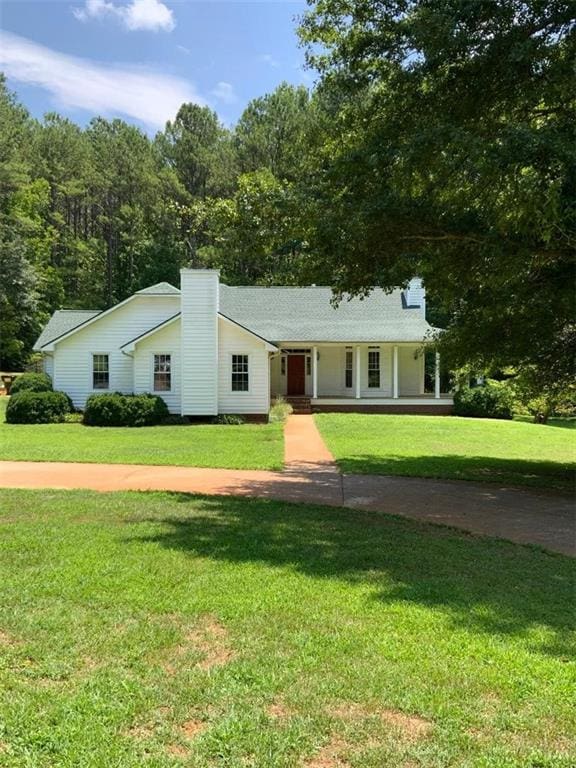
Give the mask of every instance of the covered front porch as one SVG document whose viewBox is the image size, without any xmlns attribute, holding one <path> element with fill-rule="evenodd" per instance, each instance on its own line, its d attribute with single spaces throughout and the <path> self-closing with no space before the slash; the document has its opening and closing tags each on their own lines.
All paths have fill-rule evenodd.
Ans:
<svg viewBox="0 0 576 768">
<path fill-rule="evenodd" d="M 413 413 L 450 413 L 452 406 L 452 394 L 441 389 L 445 377 L 441 376 L 440 356 L 424 349 L 422 344 L 406 343 L 373 343 L 357 344 L 319 343 L 307 346 L 290 343 L 280 345 L 279 352 L 272 356 L 270 375 L 272 397 L 281 396 L 303 408 L 313 410 Z"/>
</svg>

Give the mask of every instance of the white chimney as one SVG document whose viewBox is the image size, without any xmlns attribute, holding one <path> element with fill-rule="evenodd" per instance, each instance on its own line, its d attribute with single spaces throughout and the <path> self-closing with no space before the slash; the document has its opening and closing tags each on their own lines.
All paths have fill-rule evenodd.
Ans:
<svg viewBox="0 0 576 768">
<path fill-rule="evenodd" d="M 409 282 L 407 287 L 404 291 L 404 295 L 405 303 L 407 308 L 419 308 L 424 317 L 426 313 L 426 293 L 422 279 L 418 277 L 414 277 Z"/>
<path fill-rule="evenodd" d="M 181 269 L 181 414 L 186 415 L 216 415 L 218 411 L 218 320 L 219 298 L 219 271 L 208 269 L 186 269 Z"/>
</svg>

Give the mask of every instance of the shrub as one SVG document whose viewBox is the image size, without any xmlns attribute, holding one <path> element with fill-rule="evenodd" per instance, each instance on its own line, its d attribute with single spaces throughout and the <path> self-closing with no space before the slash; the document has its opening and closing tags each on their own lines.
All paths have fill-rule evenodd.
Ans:
<svg viewBox="0 0 576 768">
<path fill-rule="evenodd" d="M 128 395 L 116 392 L 92 395 L 87 399 L 84 414 L 84 424 L 88 426 L 119 426 L 136 427 L 147 426 L 161 423 L 169 414 L 167 406 L 163 399 L 151 394 Z"/>
<path fill-rule="evenodd" d="M 273 423 L 286 421 L 287 417 L 294 411 L 292 407 L 283 397 L 277 397 L 272 402 L 269 414 L 269 422 Z"/>
<path fill-rule="evenodd" d="M 513 414 L 513 395 L 509 387 L 504 383 L 488 380 L 485 385 L 473 388 L 467 387 L 461 387 L 454 393 L 454 414 L 459 416 L 504 419 L 511 419 Z"/>
<path fill-rule="evenodd" d="M 10 391 L 11 395 L 15 395 L 23 391 L 43 392 L 52 391 L 53 389 L 52 383 L 50 377 L 42 373 L 23 373 L 15 378 Z"/>
<path fill-rule="evenodd" d="M 236 414 L 220 414 L 213 419 L 213 424 L 230 425 L 241 425 L 245 423 L 246 419 L 242 415 Z"/>
<path fill-rule="evenodd" d="M 65 415 L 64 421 L 67 423 L 82 423 L 83 419 L 83 414 L 79 412 L 72 412 L 74 413 L 69 413 Z"/>
<path fill-rule="evenodd" d="M 572 416 L 576 414 L 576 384 L 560 380 L 552 382 L 536 368 L 526 367 L 518 372 L 512 383 L 512 387 L 515 397 L 515 412 L 524 415 L 530 415 L 536 423 L 545 424 L 551 416 Z"/>
<path fill-rule="evenodd" d="M 22 390 L 10 398 L 6 411 L 6 422 L 16 424 L 37 424 L 62 422 L 72 409 L 70 398 L 64 392 L 52 391 L 37 392 L 30 390 Z"/>
</svg>

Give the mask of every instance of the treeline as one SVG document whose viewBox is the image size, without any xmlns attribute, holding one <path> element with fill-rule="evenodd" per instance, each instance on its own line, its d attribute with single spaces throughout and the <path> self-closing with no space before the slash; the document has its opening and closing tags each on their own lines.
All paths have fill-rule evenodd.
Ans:
<svg viewBox="0 0 576 768">
<path fill-rule="evenodd" d="M 0 212 L 1 222 L 0 354 L 3 370 L 25 365 L 38 330 L 53 310 L 62 307 L 106 308 L 147 285 L 164 279 L 178 285 L 180 267 L 188 264 L 221 268 L 223 280 L 233 283 L 297 283 L 303 279 L 303 255 L 307 247 L 303 231 L 299 233 L 295 186 L 310 148 L 309 137 L 313 108 L 307 89 L 283 84 L 272 94 L 250 103 L 233 131 L 224 127 L 210 108 L 184 103 L 173 121 L 152 139 L 125 121 L 96 118 L 84 129 L 57 114 L 47 114 L 42 122 L 32 118 L 1 81 L 0 86 Z"/>
</svg>

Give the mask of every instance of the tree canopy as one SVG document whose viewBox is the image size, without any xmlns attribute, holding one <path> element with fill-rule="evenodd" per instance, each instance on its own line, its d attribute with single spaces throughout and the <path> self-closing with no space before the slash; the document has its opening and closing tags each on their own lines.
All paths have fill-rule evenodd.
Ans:
<svg viewBox="0 0 576 768">
<path fill-rule="evenodd" d="M 315 222 L 314 250 L 319 254 L 319 270 L 340 290 L 365 291 L 377 284 L 392 288 L 417 273 L 423 276 L 434 307 L 449 323 L 442 344 L 455 364 L 492 365 L 535 364 L 560 376 L 572 372 L 571 346 L 575 340 L 574 313 L 574 276 L 576 157 L 574 70 L 575 54 L 574 4 L 560 0 L 411 0 L 317 0 L 302 21 L 300 33 L 308 48 L 309 62 L 321 72 L 320 95 L 334 114 L 316 166 L 315 181 L 322 201 Z"/>
</svg>

